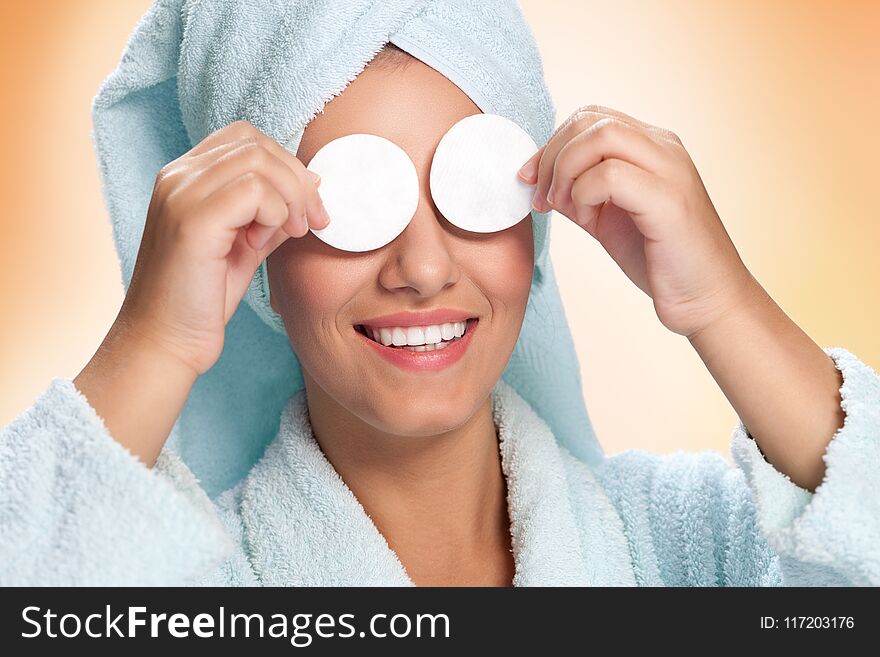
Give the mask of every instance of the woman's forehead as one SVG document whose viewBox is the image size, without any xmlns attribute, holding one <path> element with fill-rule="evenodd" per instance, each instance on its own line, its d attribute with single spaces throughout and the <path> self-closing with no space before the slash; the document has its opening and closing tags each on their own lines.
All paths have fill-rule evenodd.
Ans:
<svg viewBox="0 0 880 657">
<path fill-rule="evenodd" d="M 419 60 L 406 67 L 390 69 L 368 67 L 339 95 L 326 104 L 322 111 L 306 127 L 296 155 L 306 166 L 321 147 L 336 138 L 351 134 L 362 133 L 377 135 L 390 140 L 406 151 L 420 172 L 428 172 L 435 149 L 443 136 L 459 119 L 481 112 L 467 95 L 443 75 Z"/>
</svg>

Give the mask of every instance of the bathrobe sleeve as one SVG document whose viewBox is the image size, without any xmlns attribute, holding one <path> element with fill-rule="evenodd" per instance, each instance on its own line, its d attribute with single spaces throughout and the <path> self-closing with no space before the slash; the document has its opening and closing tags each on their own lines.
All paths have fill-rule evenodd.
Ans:
<svg viewBox="0 0 880 657">
<path fill-rule="evenodd" d="M 213 572 L 236 547 L 197 480 L 185 465 L 165 448 L 151 470 L 110 435 L 102 419 L 69 379 L 56 378 L 28 409 L 0 431 L 0 585 L 183 585 L 199 582 L 208 572 Z"/>
<path fill-rule="evenodd" d="M 848 351 L 841 348 L 824 349 L 840 371 L 843 381 L 840 391 L 846 421 L 832 438 L 823 456 L 826 467 L 824 479 L 814 492 L 803 489 L 769 463 L 740 420 L 734 431 L 731 444 L 732 458 L 742 471 L 750 493 L 757 526 L 778 557 L 785 585 L 839 584 L 880 586 L 880 431 L 880 376 Z"/>
<path fill-rule="evenodd" d="M 824 480 L 814 493 L 800 487 L 766 460 L 740 419 L 731 438 L 731 453 L 736 467 L 732 467 L 722 454 L 711 450 L 660 455 L 642 450 L 629 450 L 606 459 L 597 471 L 623 522 L 638 583 L 646 586 L 763 586 L 880 585 L 880 397 L 880 378 L 872 369 L 843 348 L 825 349 L 842 374 L 841 400 L 846 420 L 830 441 L 823 458 L 827 466 Z"/>
</svg>

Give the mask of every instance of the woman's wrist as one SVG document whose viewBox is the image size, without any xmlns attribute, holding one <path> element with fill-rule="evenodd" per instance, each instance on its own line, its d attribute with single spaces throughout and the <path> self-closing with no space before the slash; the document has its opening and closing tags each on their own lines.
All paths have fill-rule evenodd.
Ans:
<svg viewBox="0 0 880 657">
<path fill-rule="evenodd" d="M 753 317 L 757 314 L 774 312 L 769 305 L 775 305 L 772 300 L 764 289 L 747 268 L 743 264 L 742 271 L 730 275 L 731 279 L 736 278 L 737 284 L 732 284 L 722 300 L 715 302 L 718 310 L 710 319 L 697 329 L 685 336 L 696 349 L 700 342 L 712 342 L 716 334 L 725 333 L 730 325 L 735 325 Z"/>
<path fill-rule="evenodd" d="M 198 376 L 194 369 L 158 343 L 128 324 L 122 319 L 117 319 L 93 357 L 74 380 L 76 386 L 103 420 L 110 434 L 150 467 L 154 464 Z"/>
<path fill-rule="evenodd" d="M 839 391 L 841 383 L 840 376 L 831 358 L 794 323 L 756 281 L 755 288 L 728 311 L 689 339 L 692 345 L 770 463 L 790 477 L 795 483 L 808 490 L 814 490 L 822 480 L 824 469 L 822 456 L 831 438 L 844 421 Z"/>
</svg>

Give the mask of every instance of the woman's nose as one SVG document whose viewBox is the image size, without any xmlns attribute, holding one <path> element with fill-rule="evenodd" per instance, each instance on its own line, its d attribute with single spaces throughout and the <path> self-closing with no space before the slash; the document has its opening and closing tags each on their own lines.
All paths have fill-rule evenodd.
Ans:
<svg viewBox="0 0 880 657">
<path fill-rule="evenodd" d="M 399 292 L 405 290 L 422 297 L 431 297 L 457 282 L 460 276 L 460 269 L 453 256 L 451 238 L 442 225 L 440 216 L 430 203 L 422 199 L 415 215 L 402 233 L 388 245 L 387 256 L 379 276 L 380 284 L 390 291 Z"/>
</svg>

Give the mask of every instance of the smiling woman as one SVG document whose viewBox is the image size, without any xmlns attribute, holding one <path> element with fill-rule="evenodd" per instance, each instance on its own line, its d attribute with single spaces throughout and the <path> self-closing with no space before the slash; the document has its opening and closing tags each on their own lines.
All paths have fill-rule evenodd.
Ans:
<svg viewBox="0 0 880 657">
<path fill-rule="evenodd" d="M 317 434 L 322 441 L 339 434 L 339 425 L 362 424 L 363 449 L 376 449 L 366 437 L 383 438 L 413 434 L 427 436 L 453 431 L 471 433 L 471 427 L 488 427 L 489 394 L 507 364 L 523 322 L 534 267 L 531 219 L 524 220 L 510 230 L 478 235 L 458 229 L 436 211 L 429 188 L 430 166 L 436 146 L 448 129 L 462 118 L 480 112 L 473 102 L 444 76 L 419 60 L 390 76 L 368 67 L 306 127 L 296 156 L 306 164 L 323 145 L 346 134 L 364 133 L 382 136 L 397 144 L 409 155 L 418 172 L 420 199 L 415 214 L 404 231 L 387 246 L 360 254 L 342 253 L 310 235 L 283 243 L 267 260 L 272 306 L 284 319 L 293 348 L 302 365 L 310 405 L 320 405 L 324 413 L 313 419 L 319 426 L 337 418 Z M 423 325 L 463 322 L 479 319 L 479 333 L 440 358 L 440 354 L 368 348 L 354 328 L 362 324 L 391 331 L 392 344 L 401 344 L 404 330 L 412 329 L 413 344 L 424 344 Z M 467 452 L 476 438 L 449 437 L 449 443 Z M 428 379 L 417 376 L 419 362 L 424 368 L 447 364 Z M 403 312 L 413 314 L 406 320 L 379 317 Z M 418 318 L 414 313 L 439 313 L 443 316 Z M 388 363 L 412 364 L 416 369 L 392 366 Z M 404 123 L 393 118 L 402 114 L 412 118 Z"/>
<path fill-rule="evenodd" d="M 296 157 L 306 164 L 327 143 L 353 132 L 380 135 L 403 148 L 417 168 L 420 200 L 413 219 L 396 239 L 382 248 L 359 254 L 340 252 L 310 235 L 283 243 L 267 260 L 272 307 L 283 317 L 288 336 L 302 366 L 310 417 L 318 443 L 402 560 L 416 583 L 482 582 L 488 584 L 510 584 L 513 574 L 504 485 L 492 416 L 491 393 L 511 355 L 523 322 L 534 266 L 531 219 L 508 230 L 486 235 L 459 230 L 437 212 L 429 190 L 430 167 L 437 144 L 452 125 L 480 110 L 465 94 L 431 66 L 416 60 L 390 75 L 369 66 L 306 127 Z"/>
<path fill-rule="evenodd" d="M 843 348 L 822 350 L 779 309 L 744 267 L 679 136 L 610 108 L 586 104 L 554 131 L 553 108 L 533 38 L 515 2 L 474 3 L 464 0 L 327 3 L 263 3 L 259 22 L 235 1 L 160 0 L 138 24 L 116 71 L 102 85 L 93 106 L 96 147 L 127 291 L 120 313 L 95 355 L 74 380 L 58 377 L 28 410 L 0 431 L 0 582 L 5 584 L 438 585 L 714 586 L 880 584 L 880 511 L 872 488 L 880 473 L 880 376 Z M 734 469 L 716 452 L 603 455 L 583 404 L 579 369 L 548 250 L 550 207 L 599 243 L 633 283 L 651 298 L 660 323 L 689 340 L 741 418 L 733 432 Z M 412 161 L 418 188 L 416 210 L 398 235 L 365 252 L 338 249 L 316 236 L 335 220 L 321 199 L 322 180 L 306 167 L 325 146 L 353 134 L 371 135 Z M 480 115 L 504 117 L 541 146 L 524 161 L 482 164 L 469 174 L 475 190 L 497 176 L 533 191 L 534 212 L 492 233 L 463 230 L 435 205 L 429 180 L 440 143 L 453 127 Z M 408 54 L 381 54 L 378 67 L 368 63 L 389 41 Z"/>
</svg>

